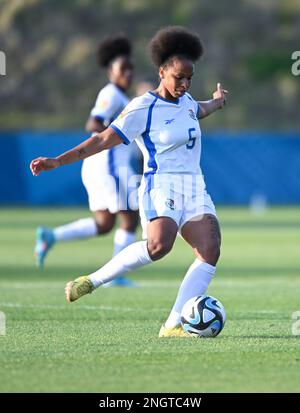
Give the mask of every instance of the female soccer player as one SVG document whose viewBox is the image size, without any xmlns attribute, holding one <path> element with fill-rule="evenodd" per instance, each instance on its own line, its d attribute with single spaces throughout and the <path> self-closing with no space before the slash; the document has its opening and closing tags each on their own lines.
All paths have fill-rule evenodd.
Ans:
<svg viewBox="0 0 300 413">
<path fill-rule="evenodd" d="M 110 149 L 84 160 L 82 168 L 82 180 L 88 194 L 90 212 L 94 214 L 93 218 L 84 218 L 68 224 L 52 229 L 41 227 L 37 228 L 37 238 L 35 253 L 38 265 L 42 266 L 49 250 L 57 242 L 85 239 L 110 232 L 114 226 L 117 213 L 120 218 L 120 228 L 116 231 L 114 239 L 114 255 L 130 244 L 135 241 L 135 233 L 139 220 L 137 198 L 131 197 L 131 203 L 128 210 L 128 193 L 127 182 L 134 173 L 131 164 L 131 157 L 134 153 L 121 145 Z M 86 129 L 90 132 L 102 132 L 120 114 L 129 101 L 126 92 L 132 83 L 133 67 L 131 59 L 131 45 L 128 39 L 121 34 L 107 38 L 99 46 L 97 55 L 99 67 L 107 69 L 107 75 L 110 82 L 99 92 L 95 105 L 86 124 Z M 132 286 L 132 282 L 121 275 L 108 285 Z"/>
<path fill-rule="evenodd" d="M 201 147 L 201 133 L 198 120 L 224 106 L 226 92 L 219 83 L 212 100 L 196 102 L 187 92 L 194 72 L 194 64 L 201 56 L 203 52 L 201 41 L 197 35 L 181 27 L 168 27 L 159 31 L 150 42 L 152 60 L 159 70 L 160 83 L 156 89 L 132 100 L 117 120 L 113 122 L 107 130 L 91 137 L 75 148 L 55 158 L 38 158 L 32 161 L 31 170 L 34 175 L 87 157 L 121 143 L 126 144 L 136 140 L 144 155 L 144 172 L 139 194 L 140 214 L 146 240 L 134 243 L 127 247 L 97 271 L 87 276 L 82 276 L 67 284 L 65 289 L 67 301 L 74 301 L 125 272 L 133 270 L 160 259 L 172 249 L 178 231 L 192 248 L 196 258 L 188 270 L 180 286 L 175 303 L 167 320 L 160 330 L 159 337 L 176 336 L 187 336 L 180 325 L 180 316 L 183 305 L 191 297 L 204 294 L 215 272 L 220 252 L 221 237 L 214 205 L 206 191 L 199 163 Z"/>
</svg>

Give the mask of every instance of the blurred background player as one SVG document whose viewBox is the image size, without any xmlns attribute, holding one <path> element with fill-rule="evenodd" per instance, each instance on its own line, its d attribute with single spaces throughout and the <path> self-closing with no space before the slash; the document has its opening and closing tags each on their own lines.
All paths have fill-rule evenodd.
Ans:
<svg viewBox="0 0 300 413">
<path fill-rule="evenodd" d="M 129 196 L 128 181 L 135 173 L 131 164 L 132 156 L 136 154 L 136 150 L 132 150 L 124 145 L 120 145 L 84 160 L 82 167 L 82 180 L 88 194 L 89 206 L 94 216 L 77 220 L 68 224 L 51 229 L 43 227 L 38 227 L 35 251 L 37 265 L 42 267 L 47 254 L 55 243 L 89 238 L 108 233 L 113 229 L 118 215 L 120 224 L 114 235 L 114 255 L 135 241 L 135 232 L 139 222 L 137 200 L 135 196 Z M 133 64 L 131 58 L 131 43 L 122 33 L 105 39 L 99 46 L 97 55 L 99 66 L 106 69 L 109 82 L 99 93 L 94 107 L 86 124 L 86 131 L 91 132 L 100 132 L 107 128 L 111 122 L 117 118 L 129 101 L 126 93 L 131 85 L 133 76 Z M 107 285 L 133 286 L 132 282 L 122 275 Z"/>
</svg>

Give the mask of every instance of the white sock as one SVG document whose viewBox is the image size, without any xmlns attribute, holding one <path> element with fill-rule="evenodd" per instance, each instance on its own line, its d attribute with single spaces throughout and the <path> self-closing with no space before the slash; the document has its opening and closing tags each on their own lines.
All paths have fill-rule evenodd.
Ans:
<svg viewBox="0 0 300 413">
<path fill-rule="evenodd" d="M 116 230 L 114 238 L 114 249 L 113 256 L 117 255 L 119 252 L 134 242 L 136 238 L 136 236 L 134 232 L 129 232 L 121 228 Z"/>
<path fill-rule="evenodd" d="M 113 256 L 117 255 L 119 252 L 131 244 L 135 241 L 136 236 L 134 232 L 129 232 L 123 229 L 120 228 L 116 230 L 114 238 L 114 247 Z M 124 276 L 123 275 L 122 273 L 119 277 L 120 277 Z"/>
<path fill-rule="evenodd" d="M 65 241 L 69 241 L 79 239 L 83 239 L 93 237 L 97 235 L 97 226 L 94 218 L 90 217 L 91 218 L 86 218 L 78 220 L 68 224 L 54 228 L 53 232 L 56 241 L 58 242 Z"/>
<path fill-rule="evenodd" d="M 89 275 L 89 277 L 93 284 L 95 288 L 96 288 L 105 283 L 110 281 L 118 276 L 122 274 L 143 266 L 152 262 L 148 252 L 147 245 L 147 241 L 140 241 L 132 244 L 125 248 L 111 259 L 108 263 L 95 272 Z"/>
<path fill-rule="evenodd" d="M 212 278 L 215 273 L 216 267 L 202 261 L 197 258 L 190 267 L 187 272 L 180 286 L 177 297 L 175 303 L 167 320 L 164 325 L 168 328 L 172 328 L 180 323 L 182 309 L 186 301 L 195 296 L 204 295 Z"/>
</svg>

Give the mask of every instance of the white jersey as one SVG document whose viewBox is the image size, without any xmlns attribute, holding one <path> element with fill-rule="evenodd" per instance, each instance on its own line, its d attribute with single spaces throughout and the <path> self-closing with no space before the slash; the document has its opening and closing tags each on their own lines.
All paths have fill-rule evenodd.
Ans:
<svg viewBox="0 0 300 413">
<path fill-rule="evenodd" d="M 119 145 L 108 150 L 103 151 L 85 159 L 82 166 L 82 179 L 88 193 L 90 210 L 93 211 L 108 209 L 110 212 L 114 213 L 127 208 L 128 201 L 127 186 L 127 182 L 134 173 L 131 163 L 134 148 L 129 148 L 124 145 Z M 99 92 L 94 108 L 91 110 L 91 116 L 100 121 L 107 127 L 120 114 L 129 101 L 128 97 L 118 87 L 110 83 Z M 130 209 L 137 209 L 137 205 L 131 204 Z"/>
<path fill-rule="evenodd" d="M 102 122 L 105 126 L 109 126 L 110 123 L 118 117 L 129 101 L 128 97 L 118 87 L 111 83 L 108 83 L 99 93 L 95 105 L 92 110 L 90 116 Z M 104 151 L 93 156 L 100 162 L 99 167 L 101 167 L 102 173 L 106 173 L 112 175 L 117 175 L 116 167 L 125 167 L 130 161 L 130 157 L 131 151 L 127 149 L 120 145 L 107 151 Z"/>
<path fill-rule="evenodd" d="M 113 120 L 115 120 L 129 102 L 129 100 L 125 93 L 115 85 L 109 82 L 103 89 L 101 89 L 98 95 L 94 106 L 91 111 L 90 115 L 100 121 L 107 127 Z"/>
<path fill-rule="evenodd" d="M 201 215 L 207 213 L 215 215 L 215 209 L 212 201 L 206 190 L 200 167 L 201 145 L 201 132 L 198 119 L 199 113 L 199 104 L 187 93 L 175 101 L 170 101 L 160 97 L 152 92 L 148 92 L 142 96 L 135 98 L 129 103 L 121 114 L 110 126 L 123 140 L 126 145 L 135 140 L 144 155 L 144 175 L 139 191 L 140 212 L 143 229 L 143 236 L 146 236 L 148 222 L 158 217 L 167 216 L 171 218 L 177 223 L 180 230 L 185 223 L 194 219 L 198 219 Z"/>
<path fill-rule="evenodd" d="M 144 161 L 144 177 L 158 175 L 160 176 L 172 174 L 170 179 L 174 180 L 179 174 L 203 176 L 200 167 L 201 145 L 201 132 L 198 119 L 199 109 L 199 104 L 187 93 L 175 101 L 170 101 L 160 97 L 152 92 L 147 93 L 134 99 L 129 103 L 121 114 L 110 126 L 119 134 L 126 144 L 135 140 L 143 153 Z"/>
</svg>

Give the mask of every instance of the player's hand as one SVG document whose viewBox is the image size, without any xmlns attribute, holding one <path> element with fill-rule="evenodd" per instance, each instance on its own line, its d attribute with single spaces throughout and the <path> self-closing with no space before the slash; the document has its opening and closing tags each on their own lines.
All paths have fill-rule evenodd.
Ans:
<svg viewBox="0 0 300 413">
<path fill-rule="evenodd" d="M 222 88 L 221 82 L 217 84 L 217 89 L 213 94 L 213 99 L 218 99 L 219 101 L 219 107 L 220 109 L 223 108 L 226 103 L 226 96 L 228 93 L 228 91 Z"/>
<path fill-rule="evenodd" d="M 53 158 L 40 157 L 36 159 L 35 159 L 31 162 L 30 167 L 31 171 L 34 176 L 38 176 L 42 171 L 49 171 L 60 166 L 60 162 L 57 159 Z"/>
</svg>

